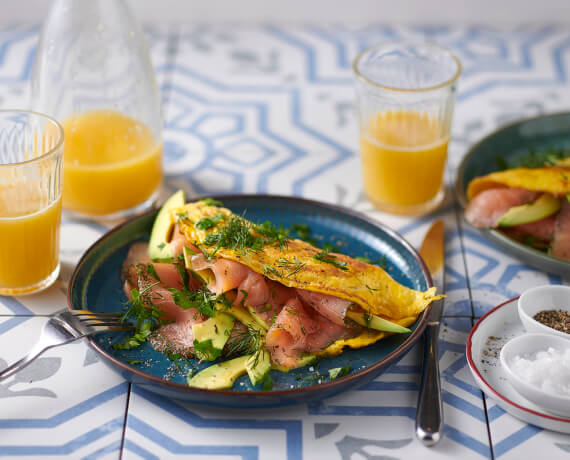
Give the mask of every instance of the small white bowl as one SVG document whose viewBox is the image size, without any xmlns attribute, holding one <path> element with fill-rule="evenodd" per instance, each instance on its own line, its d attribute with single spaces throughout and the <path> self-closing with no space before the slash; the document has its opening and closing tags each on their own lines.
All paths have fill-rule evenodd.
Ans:
<svg viewBox="0 0 570 460">
<path fill-rule="evenodd" d="M 539 351 L 545 351 L 550 347 L 554 348 L 561 351 L 570 348 L 570 340 L 549 334 L 523 334 L 507 342 L 502 348 L 500 354 L 500 361 L 511 385 L 517 392 L 530 401 L 543 409 L 562 416 L 570 417 L 570 396 L 565 396 L 552 393 L 548 393 L 536 386 L 523 380 L 511 370 L 510 364 L 515 356 L 535 353 Z"/>
<path fill-rule="evenodd" d="M 549 285 L 532 288 L 526 291 L 519 297 L 518 304 L 518 312 L 522 323 L 527 332 L 536 333 L 547 333 L 570 339 L 570 334 L 556 330 L 537 321 L 532 317 L 537 313 L 544 310 L 562 310 L 570 312 L 570 286 Z"/>
</svg>

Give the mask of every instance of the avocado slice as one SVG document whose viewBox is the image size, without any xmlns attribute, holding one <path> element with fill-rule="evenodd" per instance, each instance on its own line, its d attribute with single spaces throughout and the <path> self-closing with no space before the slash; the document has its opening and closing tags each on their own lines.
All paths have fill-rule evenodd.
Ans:
<svg viewBox="0 0 570 460">
<path fill-rule="evenodd" d="M 192 329 L 194 336 L 194 346 L 196 354 L 200 359 L 211 361 L 221 356 L 222 351 L 230 335 L 234 325 L 234 320 L 233 316 L 220 312 L 216 312 L 215 316 L 201 323 L 193 324 Z"/>
<path fill-rule="evenodd" d="M 206 389 L 220 389 L 231 388 L 238 377 L 246 373 L 246 362 L 250 359 L 251 355 L 245 355 L 234 359 L 212 365 L 206 368 L 187 380 L 189 386 Z"/>
<path fill-rule="evenodd" d="M 296 368 L 300 368 L 308 365 L 312 363 L 317 359 L 316 355 L 308 354 L 304 354 L 299 361 L 299 366 Z M 282 372 L 289 372 L 290 369 L 279 364 L 273 361 L 271 363 L 271 368 Z"/>
<path fill-rule="evenodd" d="M 248 305 L 247 308 L 250 314 L 253 318 L 258 324 L 260 326 L 265 330 L 269 330 L 270 326 L 266 322 L 255 310 L 254 308 Z"/>
<path fill-rule="evenodd" d="M 264 379 L 267 374 L 271 369 L 271 365 L 270 354 L 265 348 L 261 348 L 259 353 L 252 354 L 246 362 L 246 369 L 251 382 L 253 386 L 260 384 Z"/>
<path fill-rule="evenodd" d="M 170 210 L 183 206 L 185 202 L 184 190 L 179 190 L 170 197 L 166 201 L 161 208 L 156 217 L 152 229 L 149 244 L 149 256 L 153 261 L 160 262 L 167 262 L 171 261 L 173 257 L 172 250 L 169 243 L 172 237 L 172 233 L 175 225 L 171 220 L 170 215 Z"/>
<path fill-rule="evenodd" d="M 197 271 L 192 269 L 191 258 L 197 253 L 190 248 L 185 246 L 183 248 L 183 252 L 185 264 L 186 269 L 190 270 L 192 276 L 206 286 L 208 286 L 211 282 L 215 281 L 215 277 L 213 273 L 210 269 L 206 269 Z"/>
<path fill-rule="evenodd" d="M 372 329 L 380 331 L 398 333 L 408 333 L 412 331 L 410 329 L 372 314 L 364 312 L 347 310 L 346 316 L 362 326 Z"/>
<path fill-rule="evenodd" d="M 544 192 L 535 202 L 510 208 L 498 221 L 498 226 L 505 227 L 509 227 L 537 221 L 558 212 L 561 206 L 560 200 L 552 195 Z"/>
<path fill-rule="evenodd" d="M 231 315 L 236 319 L 246 326 L 249 326 L 256 330 L 260 330 L 262 335 L 264 335 L 266 331 L 265 329 L 261 328 L 259 324 L 245 308 L 238 305 L 232 305 L 228 307 L 227 305 L 221 303 L 217 303 L 216 306 L 217 309 Z"/>
</svg>

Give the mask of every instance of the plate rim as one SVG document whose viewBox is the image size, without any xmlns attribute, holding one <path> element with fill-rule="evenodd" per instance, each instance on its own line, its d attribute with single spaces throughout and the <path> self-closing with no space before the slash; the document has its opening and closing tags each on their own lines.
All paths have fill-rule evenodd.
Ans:
<svg viewBox="0 0 570 460">
<path fill-rule="evenodd" d="M 560 116 L 565 116 L 570 117 L 570 111 L 559 111 L 515 120 L 500 126 L 480 139 L 471 146 L 464 155 L 457 169 L 454 187 L 457 198 L 464 211 L 469 203 L 465 192 L 466 188 L 463 179 L 467 163 L 477 148 L 482 144 L 498 134 L 504 131 L 525 123 L 536 121 L 547 118 L 554 118 Z M 537 263 L 541 262 L 560 266 L 570 271 L 570 262 L 564 259 L 552 256 L 522 244 L 504 235 L 499 231 L 492 229 L 483 229 L 474 227 L 465 219 L 463 214 L 463 221 L 467 223 L 470 227 L 481 232 L 488 239 L 512 251 L 513 245 L 517 250 L 525 252 L 528 257 L 538 258 Z"/>
<path fill-rule="evenodd" d="M 308 394 L 322 389 L 335 388 L 339 383 L 346 384 L 353 382 L 358 385 L 358 381 L 388 364 L 396 361 L 408 351 L 419 340 L 427 325 L 432 307 L 431 303 L 418 318 L 418 325 L 402 344 L 381 360 L 372 365 L 353 373 L 331 381 L 305 387 L 266 391 L 253 390 L 249 391 L 235 391 L 231 389 L 202 389 L 163 379 L 147 373 L 133 367 L 109 354 L 95 342 L 94 337 L 88 337 L 88 343 L 102 356 L 123 370 L 132 373 L 141 378 L 174 389 L 192 393 L 246 398 L 250 399 Z M 415 248 L 401 235 L 397 231 L 378 221 L 358 211 L 335 204 L 294 196 L 262 194 L 200 194 L 192 197 L 188 202 L 202 199 L 207 197 L 221 201 L 231 199 L 278 200 L 292 201 L 333 211 L 363 220 L 398 240 L 412 256 L 418 264 L 425 279 L 428 289 L 433 287 L 433 282 L 427 266 Z M 91 253 L 104 243 L 106 239 L 134 222 L 158 211 L 158 208 L 152 208 L 143 213 L 133 216 L 107 231 L 85 250 L 75 267 L 69 281 L 67 289 L 67 305 L 70 310 L 74 309 L 72 302 L 72 291 L 82 266 Z"/>
<path fill-rule="evenodd" d="M 473 374 L 475 374 L 478 380 L 483 383 L 487 390 L 491 392 L 497 399 L 499 399 L 508 405 L 518 410 L 529 414 L 533 416 L 546 419 L 550 421 L 565 423 L 570 424 L 570 418 L 564 418 L 524 407 L 508 398 L 491 386 L 479 371 L 473 359 L 472 354 L 473 343 L 472 339 L 477 330 L 486 319 L 496 311 L 504 307 L 508 304 L 518 301 L 520 296 L 517 296 L 501 303 L 487 312 L 482 316 L 479 319 L 472 328 L 468 336 L 466 344 L 466 356 L 469 368 Z"/>
</svg>

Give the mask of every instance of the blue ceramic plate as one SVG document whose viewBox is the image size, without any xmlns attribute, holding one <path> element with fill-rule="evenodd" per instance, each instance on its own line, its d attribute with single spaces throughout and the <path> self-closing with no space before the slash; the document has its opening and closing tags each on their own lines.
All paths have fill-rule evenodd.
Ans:
<svg viewBox="0 0 570 460">
<path fill-rule="evenodd" d="M 470 181 L 476 177 L 485 175 L 498 170 L 505 165 L 516 165 L 523 157 L 527 158 L 533 152 L 562 151 L 570 151 L 570 113 L 557 113 L 519 121 L 503 127 L 484 138 L 472 147 L 463 160 L 458 170 L 456 182 L 456 191 L 463 208 L 467 205 L 466 189 Z M 516 256 L 526 263 L 542 270 L 563 275 L 570 275 L 570 262 L 550 256 L 545 253 L 513 240 L 496 230 L 480 230 L 484 235 L 498 246 Z"/>
<path fill-rule="evenodd" d="M 111 346 L 122 338 L 116 335 L 101 334 L 90 339 L 91 345 L 114 367 L 128 379 L 152 391 L 168 396 L 198 403 L 238 407 L 263 407 L 306 402 L 327 397 L 368 382 L 405 354 L 419 338 L 426 324 L 428 309 L 412 327 L 412 333 L 396 335 L 360 350 L 349 350 L 338 357 L 323 359 L 313 366 L 294 370 L 286 373 L 271 370 L 274 385 L 271 391 L 261 391 L 260 387 L 252 387 L 247 375 L 241 376 L 230 390 L 204 390 L 188 387 L 185 383 L 185 375 L 191 367 L 197 370 L 206 367 L 207 363 L 200 364 L 195 360 L 170 359 L 147 344 L 134 350 L 122 351 Z M 290 197 L 234 195 L 217 197 L 225 206 L 255 222 L 269 221 L 288 227 L 300 223 L 309 225 L 314 238 L 323 242 L 328 241 L 340 247 L 342 252 L 352 256 L 364 256 L 382 264 L 397 281 L 411 288 L 424 291 L 432 285 L 428 271 L 418 254 L 400 235 L 380 224 L 350 210 L 313 201 Z M 126 300 L 119 277 L 121 265 L 132 242 L 148 239 L 156 212 L 151 212 L 126 222 L 105 235 L 88 250 L 75 269 L 69 284 L 68 299 L 70 308 L 106 312 L 121 311 Z M 328 377 L 329 369 L 350 366 L 349 374 L 331 381 Z"/>
</svg>

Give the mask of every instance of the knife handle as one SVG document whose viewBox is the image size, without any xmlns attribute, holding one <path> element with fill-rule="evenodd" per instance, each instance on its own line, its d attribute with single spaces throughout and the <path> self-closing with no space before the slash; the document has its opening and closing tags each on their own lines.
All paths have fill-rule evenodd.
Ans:
<svg viewBox="0 0 570 460">
<path fill-rule="evenodd" d="M 421 442 L 428 447 L 436 444 L 441 438 L 443 426 L 443 406 L 441 396 L 441 387 L 439 371 L 438 354 L 438 341 L 439 323 L 429 323 L 425 331 L 423 359 L 423 365 L 420 388 L 418 399 L 416 419 L 416 435 Z"/>
</svg>

